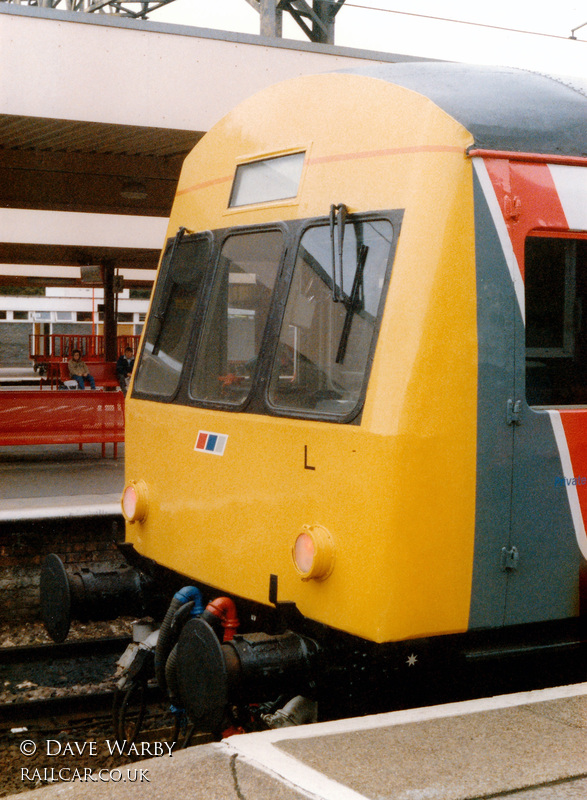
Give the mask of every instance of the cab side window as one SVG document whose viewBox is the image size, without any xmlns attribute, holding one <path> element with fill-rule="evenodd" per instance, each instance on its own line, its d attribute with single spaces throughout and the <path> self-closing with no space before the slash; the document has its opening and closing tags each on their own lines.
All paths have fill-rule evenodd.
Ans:
<svg viewBox="0 0 587 800">
<path fill-rule="evenodd" d="M 526 363 L 526 395 L 528 403 L 535 406 L 587 405 L 587 239 L 551 235 L 547 236 L 535 235 L 527 238 L 525 249 Z"/>
</svg>

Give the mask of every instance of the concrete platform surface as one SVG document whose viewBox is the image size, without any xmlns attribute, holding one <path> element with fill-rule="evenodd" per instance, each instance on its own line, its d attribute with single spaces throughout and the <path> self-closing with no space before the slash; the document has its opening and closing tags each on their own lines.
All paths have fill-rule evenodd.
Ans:
<svg viewBox="0 0 587 800">
<path fill-rule="evenodd" d="M 44 519 L 81 516 L 121 515 L 120 498 L 124 485 L 124 444 L 118 444 L 118 458 L 113 459 L 113 444 L 106 444 L 106 456 L 101 458 L 101 444 L 85 444 L 80 452 L 78 445 L 32 445 L 0 448 L 0 523 L 28 519 Z"/>
<path fill-rule="evenodd" d="M 585 800 L 587 796 L 587 683 L 577 685 L 338 721 L 231 737 L 220 743 L 199 746 L 168 756 L 132 763 L 132 770 L 143 768 L 142 780 L 127 779 L 125 771 L 115 783 L 108 780 L 59 782 L 44 788 L 11 796 L 12 800 L 96 800 L 136 798 L 143 800 L 168 800 L 175 797 L 196 800 L 292 800 L 296 798 L 318 798 L 325 800 L 472 800 L 507 797 L 513 800 Z"/>
</svg>

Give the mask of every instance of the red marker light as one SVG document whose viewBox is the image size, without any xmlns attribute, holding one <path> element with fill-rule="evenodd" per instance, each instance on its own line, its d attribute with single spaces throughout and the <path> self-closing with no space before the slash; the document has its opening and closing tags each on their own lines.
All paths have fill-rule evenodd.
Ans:
<svg viewBox="0 0 587 800">
<path fill-rule="evenodd" d="M 146 484 L 142 481 L 135 482 L 131 481 L 125 487 L 122 495 L 121 502 L 122 511 L 125 518 L 128 522 L 133 523 L 137 521 L 141 522 L 145 520 L 148 512 L 147 489 Z"/>
<path fill-rule="evenodd" d="M 335 551 L 333 540 L 329 532 L 323 527 L 319 525 L 305 526 L 297 537 L 292 548 L 292 557 L 294 565 L 303 580 L 307 581 L 311 579 L 324 580 L 330 575 L 334 567 Z"/>
<path fill-rule="evenodd" d="M 302 575 L 308 574 L 311 570 L 315 555 L 315 544 L 311 536 L 306 532 L 302 532 L 297 538 L 294 545 L 293 556 L 295 565 Z"/>
</svg>

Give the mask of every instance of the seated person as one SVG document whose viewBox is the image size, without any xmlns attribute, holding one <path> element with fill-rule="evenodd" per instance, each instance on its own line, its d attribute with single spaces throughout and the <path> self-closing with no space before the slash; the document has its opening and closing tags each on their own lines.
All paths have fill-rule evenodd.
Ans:
<svg viewBox="0 0 587 800">
<path fill-rule="evenodd" d="M 124 354 L 119 357 L 116 363 L 116 372 L 120 387 L 124 394 L 126 392 L 135 361 L 133 354 L 132 349 L 127 347 L 124 352 Z"/>
<path fill-rule="evenodd" d="M 80 389 L 85 389 L 84 381 L 88 381 L 92 390 L 96 389 L 94 378 L 90 373 L 85 363 L 81 358 L 81 351 L 77 349 L 72 351 L 72 358 L 68 363 L 68 368 L 71 378 L 76 381 Z"/>
</svg>

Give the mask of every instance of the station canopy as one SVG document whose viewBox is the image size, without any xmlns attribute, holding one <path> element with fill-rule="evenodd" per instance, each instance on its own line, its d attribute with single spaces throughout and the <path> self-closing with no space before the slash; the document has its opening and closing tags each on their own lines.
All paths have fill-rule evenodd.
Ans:
<svg viewBox="0 0 587 800">
<path fill-rule="evenodd" d="M 35 267 L 44 267 L 44 282 L 48 286 L 47 267 L 69 268 L 107 263 L 125 271 L 156 268 L 180 170 L 185 156 L 212 125 L 246 97 L 274 82 L 306 74 L 349 69 L 403 57 L 317 43 L 232 33 L 125 18 L 118 15 L 62 11 L 50 5 L 0 2 L 0 49 L 4 69 L 0 72 L 0 95 L 3 99 L 0 117 L 0 281 L 13 282 L 18 265 L 22 266 L 21 280 L 35 280 Z"/>
</svg>

